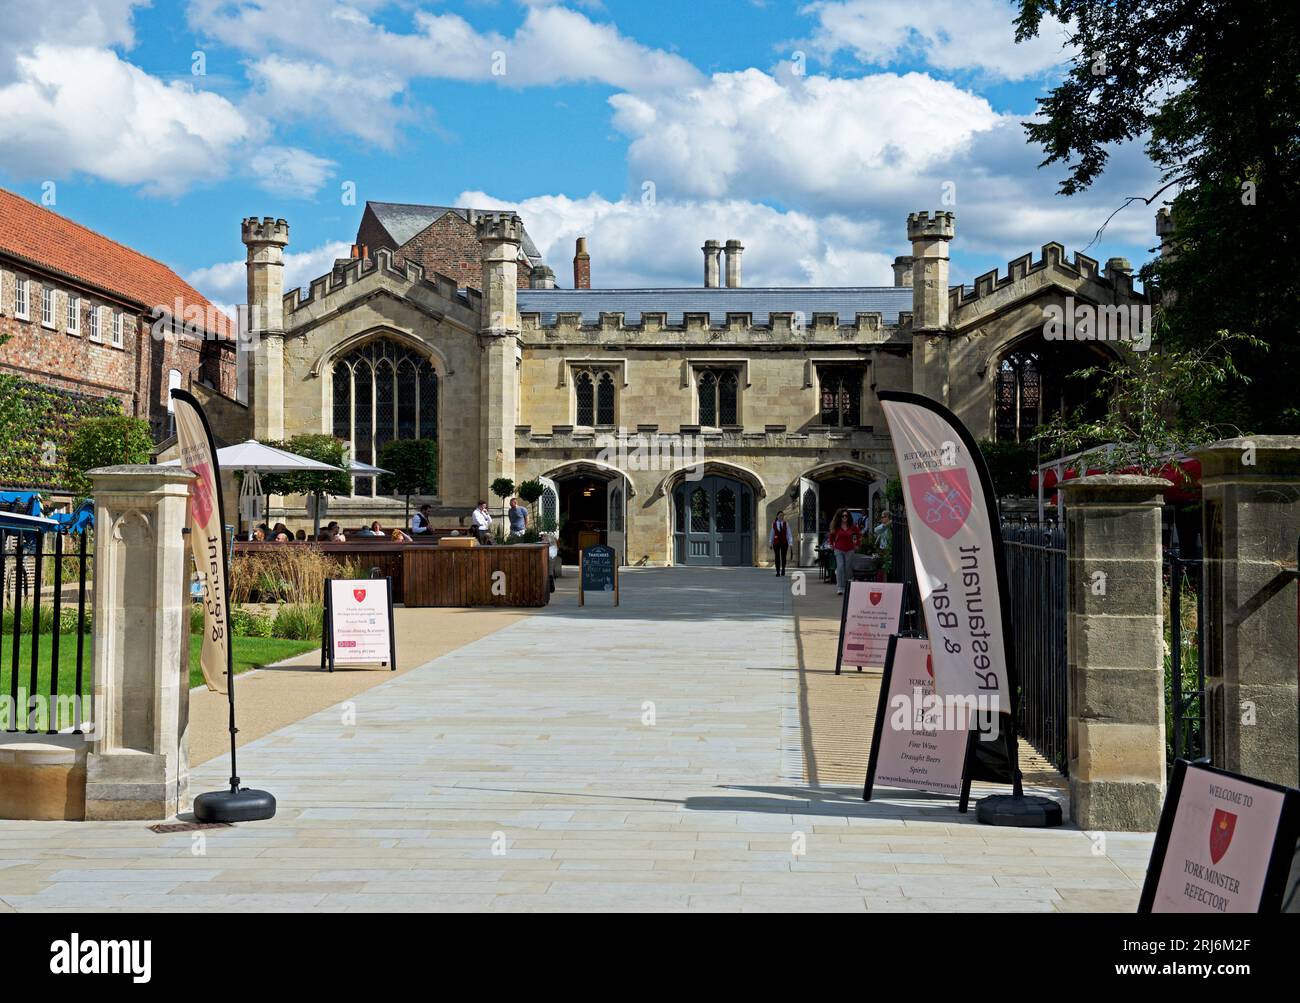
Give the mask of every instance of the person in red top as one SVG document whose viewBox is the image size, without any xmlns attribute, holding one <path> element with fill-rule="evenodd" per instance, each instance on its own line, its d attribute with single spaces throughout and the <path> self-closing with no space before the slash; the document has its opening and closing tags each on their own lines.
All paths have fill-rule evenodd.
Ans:
<svg viewBox="0 0 1300 1003">
<path fill-rule="evenodd" d="M 788 552 L 793 542 L 791 529 L 784 516 L 784 510 L 779 510 L 769 532 L 769 544 L 773 549 L 775 558 L 776 576 L 784 576 Z"/>
<path fill-rule="evenodd" d="M 828 541 L 833 550 L 836 563 L 836 574 L 837 594 L 842 594 L 849 579 L 849 557 L 857 548 L 861 541 L 861 533 L 849 511 L 841 511 L 829 534 Z"/>
</svg>

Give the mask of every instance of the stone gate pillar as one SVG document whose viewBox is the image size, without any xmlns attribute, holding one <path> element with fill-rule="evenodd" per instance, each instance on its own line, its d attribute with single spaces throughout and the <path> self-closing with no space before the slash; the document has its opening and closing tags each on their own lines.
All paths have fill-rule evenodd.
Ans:
<svg viewBox="0 0 1300 1003">
<path fill-rule="evenodd" d="M 189 565 L 184 535 L 190 472 L 172 467 L 125 465 L 90 470 L 95 502 L 94 635 L 93 675 L 94 687 L 92 746 L 87 760 L 86 819 L 164 819 L 176 815 L 188 802 L 188 613 L 185 600 Z"/>
<path fill-rule="evenodd" d="M 1157 827 L 1165 792 L 1166 774 L 1165 746 L 1162 589 L 1161 502 L 1167 481 L 1143 476 L 1103 475 L 1065 481 L 1068 579 L 1068 768 L 1074 821 L 1084 829 L 1150 831 Z"/>
<path fill-rule="evenodd" d="M 1260 436 L 1223 440 L 1194 451 L 1202 466 L 1205 610 L 1209 621 L 1205 639 L 1207 750 L 1215 766 L 1295 788 L 1300 780 L 1299 731 L 1297 709 L 1297 585 L 1287 570 L 1295 566 L 1300 528 L 1300 437 Z"/>
</svg>

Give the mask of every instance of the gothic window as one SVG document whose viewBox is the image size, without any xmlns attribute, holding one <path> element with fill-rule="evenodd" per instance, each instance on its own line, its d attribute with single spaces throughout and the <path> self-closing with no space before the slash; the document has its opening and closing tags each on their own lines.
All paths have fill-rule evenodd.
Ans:
<svg viewBox="0 0 1300 1003">
<path fill-rule="evenodd" d="M 704 369 L 699 371 L 697 381 L 699 425 L 709 427 L 733 426 L 739 424 L 738 411 L 738 375 L 734 369 Z"/>
<path fill-rule="evenodd" d="M 818 368 L 820 391 L 820 424 L 843 428 L 852 428 L 860 425 L 863 372 L 862 368 L 847 366 L 827 366 Z"/>
<path fill-rule="evenodd" d="M 615 397 L 616 387 L 614 375 L 609 370 L 581 369 L 574 372 L 573 379 L 576 405 L 575 424 L 580 426 L 613 425 L 615 421 Z"/>
<path fill-rule="evenodd" d="M 1018 351 L 1008 354 L 999 364 L 995 394 L 997 421 L 997 438 L 1002 441 L 1025 442 L 1041 422 L 1042 387 L 1037 353 L 1032 351 Z"/>
<path fill-rule="evenodd" d="M 709 533 L 710 523 L 709 498 L 708 493 L 701 487 L 697 487 L 690 495 L 690 530 L 694 533 Z"/>
<path fill-rule="evenodd" d="M 350 444 L 352 457 L 360 462 L 377 463 L 379 451 L 386 442 L 394 439 L 437 438 L 437 374 L 429 360 L 414 351 L 388 339 L 381 338 L 365 343 L 334 362 L 332 423 L 334 435 Z M 354 481 L 356 494 L 373 495 L 375 490 L 374 478 L 359 478 Z"/>
<path fill-rule="evenodd" d="M 716 493 L 716 531 L 723 533 L 730 533 L 736 531 L 736 498 L 735 493 L 730 487 L 722 487 Z"/>
</svg>

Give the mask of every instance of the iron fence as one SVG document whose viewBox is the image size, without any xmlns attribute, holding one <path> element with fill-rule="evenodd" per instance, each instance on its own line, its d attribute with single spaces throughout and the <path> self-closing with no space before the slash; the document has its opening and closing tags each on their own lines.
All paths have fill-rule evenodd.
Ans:
<svg viewBox="0 0 1300 1003">
<path fill-rule="evenodd" d="M 1068 767 L 1067 567 L 1065 530 L 1058 525 L 1003 522 L 1001 526 L 1009 595 L 1004 599 L 1010 610 L 1013 651 L 1008 655 L 1015 658 L 1019 683 L 1018 731 L 1043 757 L 1064 774 Z"/>
<path fill-rule="evenodd" d="M 0 731 L 55 734 L 60 731 L 81 732 L 90 715 L 85 695 L 89 687 L 90 657 L 87 584 L 93 560 L 89 533 L 48 533 L 0 528 L 0 695 L 9 705 L 0 712 Z"/>
<path fill-rule="evenodd" d="M 1202 587 L 1202 561 L 1199 556 L 1182 557 L 1177 536 L 1172 539 L 1163 561 L 1163 583 L 1167 609 L 1166 626 L 1165 684 L 1167 767 L 1171 773 L 1175 758 L 1194 760 L 1210 754 L 1207 741 L 1204 661 L 1202 656 L 1207 620 L 1204 614 L 1204 591 Z M 1194 611 L 1194 623 L 1187 622 Z"/>
</svg>

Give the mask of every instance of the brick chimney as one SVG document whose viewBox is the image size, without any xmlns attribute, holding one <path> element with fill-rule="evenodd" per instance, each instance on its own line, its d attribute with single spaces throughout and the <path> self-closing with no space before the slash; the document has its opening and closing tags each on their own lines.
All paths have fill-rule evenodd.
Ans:
<svg viewBox="0 0 1300 1003">
<path fill-rule="evenodd" d="M 590 258 L 587 249 L 587 237 L 578 237 L 576 243 L 575 254 L 573 262 L 574 284 L 574 289 L 591 289 Z"/>
</svg>

